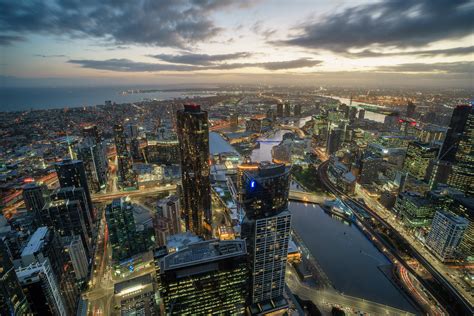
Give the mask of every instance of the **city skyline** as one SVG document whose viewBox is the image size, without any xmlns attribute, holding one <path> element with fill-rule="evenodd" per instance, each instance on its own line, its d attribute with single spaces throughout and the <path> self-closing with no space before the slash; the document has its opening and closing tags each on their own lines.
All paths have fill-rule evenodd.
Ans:
<svg viewBox="0 0 474 316">
<path fill-rule="evenodd" d="M 158 315 L 474 315 L 474 109 L 473 60 L 474 0 L 102 0 L 0 0 L 0 315 L 40 315 L 77 316 Z"/>
<path fill-rule="evenodd" d="M 409 2 L 392 0 L 372 1 L 299 1 L 289 3 L 285 1 L 204 1 L 182 0 L 161 2 L 143 1 L 132 4 L 116 4 L 107 2 L 80 4 L 58 1 L 22 3 L 2 1 L 3 12 L 0 16 L 2 55 L 2 86 L 9 86 L 148 84 L 215 84 L 223 81 L 236 83 L 251 82 L 278 84 L 290 75 L 294 79 L 294 84 L 308 84 L 312 82 L 331 82 L 387 85 L 418 81 L 418 85 L 472 86 L 472 35 L 474 4 L 470 1 L 429 1 Z"/>
</svg>

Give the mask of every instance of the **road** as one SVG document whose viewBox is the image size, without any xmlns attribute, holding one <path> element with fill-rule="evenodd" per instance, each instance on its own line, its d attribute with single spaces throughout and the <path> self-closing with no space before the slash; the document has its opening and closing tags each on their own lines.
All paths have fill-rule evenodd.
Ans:
<svg viewBox="0 0 474 316">
<path fill-rule="evenodd" d="M 126 196 L 135 197 L 146 196 L 162 192 L 175 191 L 177 186 L 174 184 L 166 184 L 168 185 L 141 189 L 137 190 L 129 191 L 125 191 L 106 193 L 96 194 L 92 195 L 92 202 L 108 202 L 114 199 Z"/>
<path fill-rule="evenodd" d="M 349 311 L 354 312 L 360 311 L 372 315 L 414 315 L 408 312 L 388 306 L 363 299 L 350 296 L 339 293 L 337 291 L 330 289 L 317 289 L 309 286 L 301 282 L 292 266 L 288 264 L 286 278 L 286 282 L 292 293 L 297 295 L 303 299 L 310 300 L 318 306 L 322 307 L 329 305 L 342 307 Z"/>
<path fill-rule="evenodd" d="M 398 240 L 402 240 L 406 242 L 408 246 L 408 251 L 413 257 L 410 259 L 414 261 L 418 260 L 421 266 L 423 266 L 433 279 L 439 282 L 440 286 L 455 299 L 458 304 L 454 306 L 445 302 L 450 298 L 442 296 L 438 293 L 428 292 L 424 293 L 429 296 L 432 302 L 443 302 L 443 304 L 437 304 L 435 311 L 446 308 L 450 309 L 454 309 L 459 312 L 466 313 L 470 315 L 474 314 L 472 305 L 464 299 L 448 281 L 412 246 L 409 240 L 390 225 L 374 211 L 370 208 L 337 189 L 329 180 L 327 176 L 327 167 L 330 161 L 325 161 L 320 166 L 318 170 L 319 176 L 324 186 L 329 190 L 340 197 L 341 199 L 349 201 L 361 208 L 371 215 L 372 220 L 376 221 L 391 232 Z M 385 240 L 377 237 L 379 242 L 384 245 L 390 250 L 390 254 L 396 258 L 412 275 L 418 276 L 415 270 L 396 252 L 392 251 L 391 247 Z M 432 289 L 431 285 L 423 278 L 416 279 L 426 288 Z M 416 300 L 417 294 L 421 293 L 420 289 L 417 289 L 417 293 L 411 293 Z M 372 230 L 370 226 L 366 226 L 368 230 Z M 423 306 L 422 301 L 419 305 Z M 375 236 L 379 235 L 376 232 Z M 437 312 L 432 313 L 437 315 Z"/>
<path fill-rule="evenodd" d="M 356 191 L 364 198 L 364 201 L 368 202 L 370 207 L 376 211 L 378 215 L 390 225 L 394 229 L 409 242 L 412 247 L 433 267 L 455 288 L 472 306 L 474 303 L 474 297 L 464 285 L 460 279 L 463 277 L 461 271 L 457 271 L 442 263 L 429 251 L 421 241 L 414 237 L 412 233 L 407 230 L 405 226 L 398 221 L 394 214 L 385 208 L 377 201 L 372 198 L 365 189 L 361 188 Z"/>
</svg>

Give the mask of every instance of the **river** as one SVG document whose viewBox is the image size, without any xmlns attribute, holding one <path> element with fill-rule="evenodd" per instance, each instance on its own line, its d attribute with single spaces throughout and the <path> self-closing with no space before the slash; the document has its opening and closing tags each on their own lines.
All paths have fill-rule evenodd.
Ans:
<svg viewBox="0 0 474 316">
<path fill-rule="evenodd" d="M 349 295 L 366 299 L 415 313 L 415 309 L 399 290 L 380 269 L 390 272 L 390 262 L 359 230 L 355 225 L 350 225 L 325 213 L 319 206 L 315 205 L 291 202 L 289 208 L 292 214 L 292 224 L 293 228 L 303 240 L 306 245 L 330 279 L 337 290 Z M 251 157 L 255 161 L 271 160 L 271 148 L 279 143 L 287 131 L 279 130 L 272 137 L 259 139 L 261 146 L 253 151 Z"/>
<path fill-rule="evenodd" d="M 375 112 L 369 111 L 370 110 L 365 110 L 365 119 L 366 119 L 378 122 L 383 123 L 386 116 L 386 115 Z M 356 106 L 359 109 L 363 108 L 360 106 L 365 105 L 367 105 L 375 107 L 380 107 L 380 106 L 373 104 L 364 103 L 355 101 L 352 101 L 352 106 Z M 350 99 L 346 98 L 331 96 L 326 96 L 326 97 L 338 100 L 339 101 L 348 105 L 351 103 Z"/>
</svg>

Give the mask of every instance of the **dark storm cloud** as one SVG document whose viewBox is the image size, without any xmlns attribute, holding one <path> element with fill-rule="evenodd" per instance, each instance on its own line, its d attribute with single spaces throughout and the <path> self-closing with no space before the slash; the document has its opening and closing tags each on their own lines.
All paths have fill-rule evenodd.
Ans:
<svg viewBox="0 0 474 316">
<path fill-rule="evenodd" d="M 439 40 L 463 37 L 473 33 L 474 21 L 474 3 L 469 0 L 421 0 L 417 1 L 397 0 L 384 0 L 379 2 L 346 9 L 342 12 L 329 15 L 319 22 L 309 21 L 299 28 L 300 34 L 286 40 L 275 43 L 278 44 L 291 45 L 314 49 L 324 49 L 339 52 L 345 52 L 351 48 L 362 48 L 371 45 L 378 45 L 392 47 L 420 47 Z"/>
<path fill-rule="evenodd" d="M 474 71 L 474 64 L 471 62 L 453 62 L 449 63 L 435 63 L 431 64 L 419 63 L 409 63 L 392 66 L 381 66 L 376 68 L 376 71 L 381 72 L 397 72 L 430 73 L 439 72 L 455 74 L 472 74 Z"/>
<path fill-rule="evenodd" d="M 348 57 L 360 58 L 361 57 L 376 57 L 399 56 L 420 56 L 424 57 L 439 56 L 456 56 L 469 55 L 474 53 L 474 46 L 470 46 L 468 47 L 459 47 L 447 49 L 424 50 L 404 52 L 383 53 L 377 52 L 370 50 L 364 50 L 360 52 L 354 53 L 350 53 L 344 54 Z"/>
<path fill-rule="evenodd" d="M 130 1 L 126 0 L 103 0 L 99 1 L 85 0 L 66 0 L 46 1 L 42 0 L 24 1 L 0 0 L 0 29 L 22 35 L 30 33 L 65 35 L 73 37 L 94 37 L 118 43 L 156 45 L 176 47 L 185 47 L 190 44 L 208 39 L 217 34 L 220 30 L 209 17 L 214 11 L 232 7 L 243 7 L 251 1 L 213 0 L 163 0 L 159 1 L 149 0 Z"/>
<path fill-rule="evenodd" d="M 20 36 L 14 35 L 8 35 L 0 34 L 0 46 L 5 46 L 10 45 L 15 42 L 24 40 L 24 38 Z"/>
<path fill-rule="evenodd" d="M 163 54 L 151 55 L 151 57 L 164 61 L 172 63 L 182 64 L 199 65 L 203 66 L 212 64 L 218 62 L 248 57 L 253 54 L 246 52 L 236 52 L 238 53 L 224 54 L 211 55 L 205 54 L 197 54 L 189 53 L 178 55 Z"/>
<path fill-rule="evenodd" d="M 166 64 L 139 62 L 135 62 L 128 59 L 89 60 L 68 60 L 69 63 L 80 65 L 82 68 L 86 68 L 119 72 L 149 72 L 172 71 L 185 71 L 208 70 L 227 70 L 244 68 L 249 67 L 262 68 L 268 70 L 278 70 L 293 69 L 316 66 L 322 62 L 320 61 L 302 58 L 297 60 L 261 63 L 242 63 L 218 64 L 206 66 L 202 66 L 175 64 Z"/>
</svg>

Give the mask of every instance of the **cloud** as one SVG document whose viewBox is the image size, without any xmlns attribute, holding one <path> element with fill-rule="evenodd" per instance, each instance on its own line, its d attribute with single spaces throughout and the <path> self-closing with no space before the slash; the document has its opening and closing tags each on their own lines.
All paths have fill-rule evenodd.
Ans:
<svg viewBox="0 0 474 316">
<path fill-rule="evenodd" d="M 227 70 L 245 68 L 251 67 L 269 70 L 281 70 L 302 68 L 315 66 L 320 64 L 321 61 L 304 58 L 294 60 L 273 62 L 255 63 L 232 63 L 214 64 L 206 66 L 187 65 L 179 64 L 167 64 L 157 63 L 137 62 L 127 59 L 90 60 L 69 60 L 68 63 L 80 65 L 83 68 L 121 72 L 150 72 L 173 71 L 188 71 L 211 70 Z"/>
<path fill-rule="evenodd" d="M 207 40 L 216 35 L 221 29 L 215 25 L 211 18 L 211 14 L 218 10 L 234 7 L 244 7 L 251 4 L 250 0 L 241 1 L 225 0 L 141 0 L 137 1 L 113 0 L 89 1 L 67 0 L 46 1 L 42 0 L 18 1 L 0 0 L 0 29 L 20 35 L 34 33 L 60 35 L 66 35 L 72 37 L 91 37 L 98 38 L 118 44 L 135 44 L 177 47 L 186 47 L 194 43 Z"/>
<path fill-rule="evenodd" d="M 121 72 L 148 72 L 171 71 L 190 71 L 195 70 L 199 67 L 193 66 L 181 65 L 161 64 L 155 63 L 137 62 L 127 59 L 110 59 L 106 60 L 70 60 L 67 62 L 79 65 L 83 68 Z"/>
<path fill-rule="evenodd" d="M 409 47 L 420 47 L 433 42 L 441 40 L 459 38 L 472 34 L 473 27 L 474 5 L 468 0 L 421 0 L 417 1 L 395 0 L 383 0 L 383 1 L 346 9 L 339 13 L 333 13 L 318 21 L 309 21 L 298 27 L 299 34 L 285 40 L 272 43 L 282 45 L 291 45 L 314 49 L 324 49 L 336 52 L 344 52 L 352 48 L 363 48 L 371 45 L 400 48 Z"/>
<path fill-rule="evenodd" d="M 211 55 L 205 54 L 197 54 L 189 53 L 178 55 L 163 54 L 151 55 L 151 57 L 167 62 L 179 64 L 202 65 L 200 66 L 209 65 L 214 63 L 229 60 L 248 57 L 253 54 L 246 52 L 236 52 L 238 53 L 224 54 Z"/>
<path fill-rule="evenodd" d="M 410 63 L 402 64 L 391 66 L 381 66 L 376 68 L 376 71 L 381 72 L 413 73 L 434 73 L 438 72 L 454 74 L 472 74 L 474 71 L 474 64 L 471 62 L 452 62 L 450 63 L 434 63 L 430 64 L 422 63 Z"/>
<path fill-rule="evenodd" d="M 453 56 L 470 55 L 474 53 L 474 46 L 469 46 L 467 47 L 459 47 L 447 49 L 422 50 L 414 51 L 402 52 L 398 52 L 384 53 L 366 49 L 362 51 L 354 53 L 350 53 L 344 54 L 348 57 L 358 58 L 363 57 L 377 57 L 400 56 L 420 56 L 424 57 L 439 56 Z"/>
<path fill-rule="evenodd" d="M 21 36 L 0 34 L 0 46 L 7 46 L 12 44 L 15 42 L 19 41 L 23 41 L 25 39 Z"/>
<path fill-rule="evenodd" d="M 268 70 L 282 70 L 304 68 L 316 66 L 322 63 L 322 61 L 305 58 L 301 58 L 296 60 L 284 61 L 269 62 L 257 63 L 238 63 L 224 64 L 218 65 L 218 69 L 225 70 L 250 67 L 262 68 Z"/>
<path fill-rule="evenodd" d="M 60 54 L 54 55 L 50 55 L 38 54 L 33 55 L 36 57 L 47 58 L 56 58 L 67 57 L 67 55 Z"/>
</svg>

